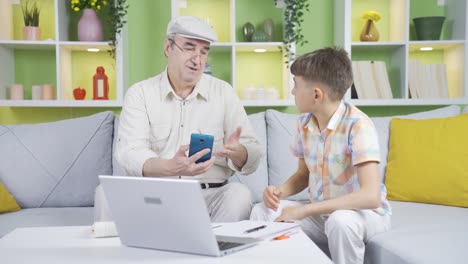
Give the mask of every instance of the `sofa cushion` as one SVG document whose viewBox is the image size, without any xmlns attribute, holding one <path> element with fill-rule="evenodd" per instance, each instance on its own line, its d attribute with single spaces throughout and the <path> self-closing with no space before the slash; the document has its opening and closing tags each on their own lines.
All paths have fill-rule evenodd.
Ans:
<svg viewBox="0 0 468 264">
<path fill-rule="evenodd" d="M 119 164 L 114 156 L 114 153 L 116 149 L 117 140 L 118 136 L 119 119 L 119 116 L 115 116 L 114 121 L 114 135 L 112 143 L 112 175 L 123 176 L 127 176 L 127 174 L 124 168 Z"/>
<path fill-rule="evenodd" d="M 290 147 L 295 131 L 295 125 L 299 115 L 283 113 L 275 110 L 266 110 L 267 134 L 267 148 L 268 170 L 269 179 L 268 184 L 273 185 L 279 185 L 283 183 L 297 170 L 298 160 L 290 151 Z M 306 188 L 305 190 L 295 195 L 287 198 L 289 200 L 308 200 Z"/>
<path fill-rule="evenodd" d="M 0 238 L 17 228 L 28 227 L 60 226 L 92 225 L 93 221 L 93 207 L 64 207 L 62 208 L 34 208 L 24 209 L 20 211 L 1 215 L 0 220 Z"/>
<path fill-rule="evenodd" d="M 399 116 L 381 117 L 373 117 L 371 118 L 376 128 L 379 140 L 379 144 L 381 157 L 381 161 L 379 165 L 381 175 L 384 179 L 385 175 L 386 167 L 387 163 L 388 147 L 390 127 L 390 123 L 391 119 L 395 117 L 413 119 L 420 119 L 441 118 L 455 116 L 460 114 L 460 106 L 448 106 L 433 110 L 422 112 L 406 115 Z"/>
<path fill-rule="evenodd" d="M 260 113 L 252 114 L 248 116 L 249 120 L 256 135 L 257 139 L 263 147 L 265 155 L 260 162 L 258 167 L 256 171 L 249 175 L 243 175 L 239 173 L 235 173 L 231 178 L 230 176 L 230 181 L 235 182 L 239 182 L 243 183 L 247 185 L 251 191 L 255 202 L 261 202 L 262 198 L 263 190 L 267 187 L 268 183 L 267 151 L 266 150 L 267 140 L 265 118 L 265 111 Z"/>
<path fill-rule="evenodd" d="M 391 122 L 391 129 L 388 162 L 385 182 L 388 190 L 388 199 L 395 200 L 438 204 L 468 207 L 468 179 L 465 175 L 468 170 L 468 138 L 465 133 L 468 129 L 468 113 L 454 117 L 423 120 L 408 120 L 395 118 Z"/>
<path fill-rule="evenodd" d="M 12 212 L 17 211 L 21 209 L 14 198 L 8 191 L 4 186 L 0 180 L 0 215 L 1 213 Z"/>
<path fill-rule="evenodd" d="M 98 174 L 108 174 L 112 173 L 111 160 L 111 148 L 113 132 L 113 125 L 114 115 L 110 111 L 96 114 L 91 116 L 48 123 L 5 126 L 0 126 L 0 179 L 22 208 L 76 206 L 93 206 L 94 191 L 98 183 Z"/>
<path fill-rule="evenodd" d="M 371 264 L 372 263 L 391 264 L 398 263 L 465 263 L 468 258 L 468 252 L 466 248 L 468 229 L 468 208 L 464 208 L 448 206 L 403 202 L 390 201 L 393 211 L 392 220 L 392 228 L 387 232 L 375 236 L 368 241 L 365 252 L 365 263 Z"/>
</svg>

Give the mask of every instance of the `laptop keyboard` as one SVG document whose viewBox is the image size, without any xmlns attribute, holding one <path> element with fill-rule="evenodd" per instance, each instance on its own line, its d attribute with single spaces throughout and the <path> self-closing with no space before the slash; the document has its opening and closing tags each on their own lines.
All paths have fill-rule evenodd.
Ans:
<svg viewBox="0 0 468 264">
<path fill-rule="evenodd" d="M 229 249 L 243 245 L 245 244 L 241 243 L 226 242 L 222 241 L 217 241 L 219 249 L 221 250 L 225 250 Z"/>
</svg>

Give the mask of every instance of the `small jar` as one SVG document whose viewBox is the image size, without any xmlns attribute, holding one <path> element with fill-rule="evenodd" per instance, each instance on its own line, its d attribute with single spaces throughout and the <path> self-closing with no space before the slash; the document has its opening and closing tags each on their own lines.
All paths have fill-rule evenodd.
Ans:
<svg viewBox="0 0 468 264">
<path fill-rule="evenodd" d="M 24 98 L 24 94 L 23 85 L 19 84 L 12 84 L 10 88 L 10 99 L 13 100 L 23 100 Z"/>
</svg>

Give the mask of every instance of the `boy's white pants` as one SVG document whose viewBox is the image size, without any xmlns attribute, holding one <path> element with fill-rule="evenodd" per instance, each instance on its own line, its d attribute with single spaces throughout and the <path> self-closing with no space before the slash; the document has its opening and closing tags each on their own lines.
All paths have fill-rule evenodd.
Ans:
<svg viewBox="0 0 468 264">
<path fill-rule="evenodd" d="M 319 216 L 313 216 L 307 217 L 299 221 L 302 229 L 315 243 L 324 243 L 328 242 L 328 245 L 332 259 L 336 264 L 353 263 L 364 263 L 365 244 L 370 238 L 379 233 L 387 231 L 390 227 L 390 217 L 380 215 L 371 210 L 338 210 L 329 215 L 328 218 Z M 282 208 L 286 207 L 303 205 L 309 203 L 308 201 L 292 201 L 282 200 L 276 212 L 268 208 L 262 203 L 258 204 L 252 209 L 250 220 L 272 221 L 281 214 Z"/>
</svg>

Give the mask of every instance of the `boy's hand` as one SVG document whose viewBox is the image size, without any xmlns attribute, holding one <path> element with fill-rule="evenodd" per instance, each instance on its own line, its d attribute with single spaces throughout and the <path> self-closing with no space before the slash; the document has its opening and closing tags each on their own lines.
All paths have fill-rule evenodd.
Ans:
<svg viewBox="0 0 468 264">
<path fill-rule="evenodd" d="M 211 167 L 214 163 L 215 159 L 215 155 L 212 155 L 211 159 L 200 163 L 194 163 L 201 157 L 210 152 L 210 149 L 204 149 L 196 153 L 190 157 L 187 157 L 186 152 L 189 148 L 189 145 L 182 145 L 179 149 L 175 155 L 169 162 L 169 169 L 174 175 L 193 176 L 201 174 L 207 172 Z"/>
<path fill-rule="evenodd" d="M 281 194 L 281 190 L 278 187 L 274 186 L 269 186 L 264 190 L 263 195 L 263 200 L 266 207 L 275 210 L 273 211 L 277 211 L 280 201 Z"/>
<path fill-rule="evenodd" d="M 286 207 L 282 209 L 281 215 L 274 220 L 276 222 L 284 222 L 296 220 L 300 220 L 304 218 L 305 216 L 303 212 L 304 212 L 304 209 L 301 207 L 303 206 L 295 206 L 291 207 Z"/>
</svg>

